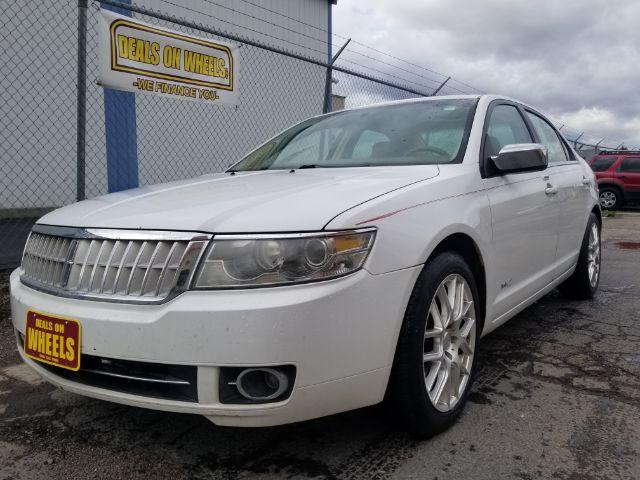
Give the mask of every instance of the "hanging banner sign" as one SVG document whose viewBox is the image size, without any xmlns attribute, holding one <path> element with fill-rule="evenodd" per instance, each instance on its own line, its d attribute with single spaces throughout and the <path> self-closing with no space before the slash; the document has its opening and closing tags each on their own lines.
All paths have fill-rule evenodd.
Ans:
<svg viewBox="0 0 640 480">
<path fill-rule="evenodd" d="M 102 9 L 99 22 L 99 41 L 100 81 L 102 86 L 122 90 L 154 94 L 197 101 L 227 104 L 236 104 L 238 100 L 238 84 L 239 50 L 237 46 L 226 42 L 214 41 L 151 25 Z"/>
</svg>

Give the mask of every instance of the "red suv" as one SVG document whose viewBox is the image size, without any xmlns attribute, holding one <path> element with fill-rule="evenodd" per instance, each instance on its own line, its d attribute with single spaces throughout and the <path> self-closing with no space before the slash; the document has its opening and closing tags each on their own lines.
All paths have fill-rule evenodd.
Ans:
<svg viewBox="0 0 640 480">
<path fill-rule="evenodd" d="M 632 151 L 623 150 L 619 151 L 602 152 L 592 158 L 589 163 L 596 176 L 599 189 L 599 197 L 602 208 L 609 209 L 617 209 L 627 202 L 640 202 L 640 151 Z"/>
</svg>

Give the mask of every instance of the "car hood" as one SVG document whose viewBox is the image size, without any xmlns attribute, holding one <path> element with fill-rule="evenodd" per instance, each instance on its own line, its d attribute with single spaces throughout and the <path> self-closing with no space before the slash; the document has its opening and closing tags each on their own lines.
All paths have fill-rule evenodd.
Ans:
<svg viewBox="0 0 640 480">
<path fill-rule="evenodd" d="M 352 207 L 402 187 L 437 176 L 439 167 L 430 165 L 414 166 L 306 169 L 293 171 L 281 170 L 213 174 L 194 179 L 144 187 L 107 195 L 67 206 L 45 215 L 38 223 L 53 225 L 100 228 L 163 229 L 227 233 L 307 231 L 322 229 L 335 216 Z"/>
</svg>

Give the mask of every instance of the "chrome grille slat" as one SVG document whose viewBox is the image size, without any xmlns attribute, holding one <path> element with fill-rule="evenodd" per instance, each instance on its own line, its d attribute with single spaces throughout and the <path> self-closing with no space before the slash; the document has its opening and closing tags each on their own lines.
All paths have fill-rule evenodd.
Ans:
<svg viewBox="0 0 640 480">
<path fill-rule="evenodd" d="M 69 248 L 67 252 L 65 257 L 65 261 L 62 272 L 61 285 L 63 287 L 67 287 L 71 270 L 74 264 L 74 258 L 77 251 L 78 241 L 72 238 L 69 243 Z"/>
<path fill-rule="evenodd" d="M 166 239 L 161 231 L 149 231 L 146 241 L 144 231 L 111 230 L 103 229 L 95 231 L 65 227 L 58 228 L 36 225 L 26 244 L 21 267 L 21 281 L 33 288 L 63 296 L 118 302 L 147 303 L 161 303 L 187 289 L 198 259 L 211 235 L 195 233 L 166 232 Z"/>
<path fill-rule="evenodd" d="M 87 291 L 92 292 L 93 284 L 96 272 L 99 267 L 100 261 L 101 256 L 104 249 L 108 244 L 107 242 L 101 242 L 99 247 L 98 252 L 94 261 L 90 276 L 89 281 L 87 288 Z"/>
<path fill-rule="evenodd" d="M 44 278 L 44 275 L 43 275 L 46 264 L 46 260 L 49 248 L 51 241 L 51 237 L 45 237 L 42 241 L 42 250 L 43 254 L 38 263 L 38 274 L 40 278 Z"/>
<path fill-rule="evenodd" d="M 125 249 L 117 271 L 114 280 L 112 291 L 111 293 L 114 294 L 117 292 L 117 288 L 120 277 L 127 257 L 132 246 L 134 242 L 133 241 L 129 241 Z"/>
<path fill-rule="evenodd" d="M 52 243 L 51 254 L 48 262 L 46 279 L 47 283 L 52 284 L 54 279 L 53 277 L 58 256 L 58 250 L 63 239 L 62 237 L 57 237 Z"/>
<path fill-rule="evenodd" d="M 107 261 L 103 274 L 98 293 L 103 293 L 106 280 L 108 276 L 109 270 L 111 267 L 111 263 L 121 241 L 117 240 L 114 244 L 110 254 Z"/>
<path fill-rule="evenodd" d="M 29 252 L 31 252 L 31 248 L 36 242 L 39 237 L 32 234 L 30 234 L 25 247 L 25 251 L 23 255 L 23 264 L 27 265 L 32 270 L 34 263 L 36 257 Z"/>
<path fill-rule="evenodd" d="M 152 271 L 154 262 L 159 250 L 161 249 L 163 242 L 159 241 L 156 246 L 149 260 L 149 262 L 144 274 L 141 285 L 140 292 L 140 296 L 144 295 L 146 284 L 148 280 L 149 274 Z"/>
<path fill-rule="evenodd" d="M 130 295 L 131 291 L 133 280 L 136 274 L 136 270 L 146 247 L 147 241 L 143 241 L 142 245 L 141 245 L 135 260 L 131 268 L 130 276 L 129 277 L 125 291 L 125 295 Z"/>
<path fill-rule="evenodd" d="M 35 251 L 43 251 L 45 246 L 46 237 L 40 236 L 37 240 L 37 246 L 36 244 L 37 250 Z M 43 257 L 41 256 L 34 256 L 34 270 L 40 271 L 41 265 L 43 261 Z"/>
<path fill-rule="evenodd" d="M 167 255 L 167 257 L 162 267 L 158 282 L 154 294 L 155 296 L 159 295 L 160 290 L 166 275 L 167 270 L 169 266 L 169 263 L 175 251 L 179 244 L 179 243 L 174 241 Z"/>
<path fill-rule="evenodd" d="M 55 255 L 55 251 L 56 245 L 59 239 L 57 238 L 52 238 L 48 244 L 48 250 L 46 254 L 45 263 L 43 269 L 43 278 L 45 283 L 49 283 L 51 267 L 53 263 L 53 259 Z"/>
<path fill-rule="evenodd" d="M 25 250 L 23 254 L 22 265 L 25 265 L 32 269 L 35 258 L 31 253 L 31 249 L 35 243 L 38 238 L 39 237 L 31 233 L 28 238 L 25 246 Z"/>
<path fill-rule="evenodd" d="M 92 248 L 94 244 L 95 240 L 91 240 L 87 249 L 87 252 L 82 264 L 77 284 L 78 291 L 82 289 L 82 282 L 84 275 L 90 256 Z"/>
<path fill-rule="evenodd" d="M 65 260 L 61 256 L 63 250 L 67 239 L 63 238 L 60 238 L 56 245 L 55 252 L 55 258 L 52 264 L 50 272 L 50 284 L 53 284 L 58 281 L 59 278 L 60 268 L 64 261 Z"/>
</svg>

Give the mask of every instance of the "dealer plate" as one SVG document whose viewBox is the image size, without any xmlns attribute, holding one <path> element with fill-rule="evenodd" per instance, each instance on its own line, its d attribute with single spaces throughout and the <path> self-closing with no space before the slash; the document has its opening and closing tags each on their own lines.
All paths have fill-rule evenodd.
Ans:
<svg viewBox="0 0 640 480">
<path fill-rule="evenodd" d="M 30 309 L 27 313 L 24 346 L 25 355 L 34 360 L 70 370 L 77 371 L 80 367 L 80 355 L 81 327 L 79 322 L 73 319 L 48 314 Z"/>
</svg>

